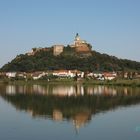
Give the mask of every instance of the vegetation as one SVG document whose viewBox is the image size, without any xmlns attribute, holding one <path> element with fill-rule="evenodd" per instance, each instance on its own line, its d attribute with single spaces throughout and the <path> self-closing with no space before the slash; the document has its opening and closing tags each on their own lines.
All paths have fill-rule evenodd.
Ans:
<svg viewBox="0 0 140 140">
<path fill-rule="evenodd" d="M 43 77 L 43 78 L 37 80 L 29 79 L 25 80 L 27 79 L 22 80 L 24 79 L 7 79 L 9 78 L 0 79 L 0 84 L 6 84 L 23 85 L 35 85 L 33 84 L 42 85 L 55 85 L 59 84 L 68 85 L 75 85 L 79 84 L 88 85 L 101 85 L 118 86 L 127 86 L 136 87 L 140 87 L 140 79 L 131 79 L 133 80 L 127 79 L 122 79 L 106 80 L 105 81 L 90 79 L 83 79 L 79 81 L 76 81 L 75 78 L 66 78 L 60 79 L 62 78 L 56 78 L 56 76 L 49 76 L 49 81 L 47 76 L 47 78 Z"/>
<path fill-rule="evenodd" d="M 16 107 L 16 109 L 28 111 L 30 110 L 32 113 L 32 114 L 34 117 L 39 116 L 47 116 L 51 118 L 53 118 L 53 113 L 55 110 L 59 110 L 63 115 L 64 119 L 70 119 L 75 118 L 76 115 L 80 114 L 90 116 L 87 118 L 91 118 L 92 115 L 97 113 L 100 112 L 114 109 L 120 106 L 126 106 L 140 103 L 140 95 L 135 93 L 133 95 L 131 94 L 126 95 L 121 93 L 115 96 L 111 95 L 86 95 L 86 94 L 82 96 L 69 96 L 71 97 L 65 96 L 57 96 L 49 95 L 29 94 L 17 94 L 13 95 L 7 94 L 0 94 L 1 98 L 2 97 Z"/>
<path fill-rule="evenodd" d="M 127 71 L 131 70 L 140 71 L 140 62 L 133 61 L 124 59 L 119 59 L 113 56 L 110 56 L 106 54 L 101 54 L 98 52 L 94 51 L 90 52 L 93 54 L 91 56 L 87 57 L 80 57 L 80 54 L 77 54 L 73 49 L 68 46 L 64 48 L 64 52 L 60 55 L 58 56 L 54 56 L 52 51 L 45 51 L 41 50 L 36 53 L 34 54 L 36 55 L 28 56 L 27 54 L 23 55 L 19 55 L 9 63 L 5 65 L 1 68 L 1 71 L 17 71 L 26 72 L 41 71 L 50 70 L 69 69 L 75 69 L 83 71 L 90 71 L 88 72 L 95 71 L 123 71 L 127 70 Z"/>
<path fill-rule="evenodd" d="M 113 85 L 118 86 L 129 86 L 136 87 L 140 87 L 140 79 L 135 79 L 131 80 L 127 79 L 117 79 L 113 80 L 104 80 L 106 81 L 92 80 L 84 81 L 83 84 L 88 85 L 86 84 L 90 85 L 88 84 L 97 85 L 106 85 L 115 86 Z"/>
</svg>

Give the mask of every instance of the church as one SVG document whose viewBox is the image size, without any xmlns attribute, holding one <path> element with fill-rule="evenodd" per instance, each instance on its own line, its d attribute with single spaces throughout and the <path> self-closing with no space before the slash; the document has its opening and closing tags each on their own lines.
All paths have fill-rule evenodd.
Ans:
<svg viewBox="0 0 140 140">
<path fill-rule="evenodd" d="M 77 33 L 75 37 L 74 44 L 69 46 L 73 47 L 71 48 L 75 48 L 75 51 L 81 53 L 88 53 L 89 54 L 90 53 L 92 48 L 91 49 L 91 45 L 84 40 L 81 39 L 78 33 Z"/>
</svg>

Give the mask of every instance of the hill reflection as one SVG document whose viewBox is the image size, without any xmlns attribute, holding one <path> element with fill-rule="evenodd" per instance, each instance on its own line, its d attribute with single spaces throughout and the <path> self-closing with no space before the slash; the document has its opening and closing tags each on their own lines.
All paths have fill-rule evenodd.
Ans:
<svg viewBox="0 0 140 140">
<path fill-rule="evenodd" d="M 120 106 L 126 106 L 136 104 L 140 102 L 140 88 L 120 87 L 95 86 L 69 85 L 66 86 L 62 85 L 49 85 L 45 86 L 37 85 L 26 86 L 4 85 L 0 85 L 0 96 L 10 103 L 19 110 L 24 110 L 29 113 L 34 117 L 38 117 L 49 118 L 55 121 L 64 121 L 62 120 L 72 121 L 76 127 L 77 128 L 78 128 L 84 125 L 89 122 L 96 113 L 112 110 Z"/>
</svg>

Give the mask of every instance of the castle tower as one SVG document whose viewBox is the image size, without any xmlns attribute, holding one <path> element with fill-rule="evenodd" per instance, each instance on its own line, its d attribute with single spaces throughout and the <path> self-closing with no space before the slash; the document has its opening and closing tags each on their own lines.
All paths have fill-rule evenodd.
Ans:
<svg viewBox="0 0 140 140">
<path fill-rule="evenodd" d="M 77 41 L 81 40 L 79 34 L 77 33 L 75 37 L 75 41 Z"/>
<path fill-rule="evenodd" d="M 77 33 L 75 37 L 74 43 L 75 47 L 79 46 L 81 44 L 81 40 L 79 34 Z"/>
<path fill-rule="evenodd" d="M 84 40 L 81 39 L 78 33 L 77 33 L 74 40 L 74 44 L 70 46 L 75 49 L 75 51 L 81 55 L 82 57 L 82 55 L 85 56 L 91 56 L 91 49 L 90 44 L 89 44 Z"/>
</svg>

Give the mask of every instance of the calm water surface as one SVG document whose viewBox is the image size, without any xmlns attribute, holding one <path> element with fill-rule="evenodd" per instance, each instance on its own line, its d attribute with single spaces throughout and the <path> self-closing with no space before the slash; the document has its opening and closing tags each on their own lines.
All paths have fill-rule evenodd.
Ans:
<svg viewBox="0 0 140 140">
<path fill-rule="evenodd" d="M 97 86 L 90 85 L 86 86 L 80 85 L 49 85 L 45 86 L 39 85 L 17 85 L 19 86 L 11 85 L 2 85 L 1 83 L 0 88 L 0 140 L 106 140 L 140 140 L 140 88 L 125 87 Z"/>
</svg>

